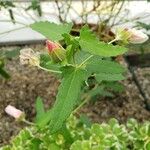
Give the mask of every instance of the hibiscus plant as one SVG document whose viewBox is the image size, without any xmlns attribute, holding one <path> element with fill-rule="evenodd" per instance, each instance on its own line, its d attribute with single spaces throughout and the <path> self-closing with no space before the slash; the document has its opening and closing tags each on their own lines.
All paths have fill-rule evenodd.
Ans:
<svg viewBox="0 0 150 150">
<path fill-rule="evenodd" d="M 21 51 L 20 59 L 23 64 L 30 64 L 38 67 L 44 70 L 55 73 L 60 75 L 61 79 L 61 83 L 58 89 L 58 92 L 56 97 L 56 101 L 53 107 L 47 111 L 37 112 L 36 124 L 41 127 L 49 124 L 49 127 L 52 134 L 58 131 L 62 126 L 65 121 L 71 114 L 76 112 L 80 106 L 88 101 L 88 96 L 81 93 L 83 87 L 89 87 L 88 78 L 94 78 L 99 84 L 103 81 L 114 81 L 123 80 L 124 78 L 123 74 L 125 70 L 121 65 L 115 62 L 111 61 L 110 57 L 120 55 L 126 52 L 128 50 L 124 47 L 118 46 L 113 46 L 112 44 L 108 44 L 98 40 L 97 38 L 88 27 L 87 25 L 83 26 L 80 32 L 80 36 L 74 36 L 70 34 L 72 28 L 72 24 L 68 24 L 58 25 L 53 23 L 47 22 L 39 22 L 31 25 L 30 26 L 33 30 L 37 31 L 43 35 L 47 38 L 46 45 L 47 50 L 47 54 L 43 54 L 37 53 L 30 49 L 25 49 Z M 43 111 L 43 108 L 39 109 Z M 93 87 L 94 89 L 98 87 Z"/>
<path fill-rule="evenodd" d="M 45 111 L 43 105 L 42 100 L 38 100 L 36 106 L 37 113 L 36 120 L 35 124 L 41 128 L 48 125 L 52 134 L 60 130 L 67 118 L 72 114 L 76 113 L 79 109 L 83 105 L 89 101 L 90 97 L 85 91 L 88 91 L 88 89 L 94 93 L 100 90 L 100 86 L 103 82 L 108 81 L 116 81 L 123 80 L 124 78 L 123 74 L 126 70 L 118 63 L 113 61 L 111 58 L 120 55 L 124 54 L 127 50 L 126 46 L 113 45 L 112 43 L 119 40 L 125 43 L 132 42 L 137 43 L 146 41 L 148 39 L 146 35 L 140 31 L 133 29 L 119 29 L 116 34 L 116 38 L 108 43 L 104 43 L 103 41 L 99 41 L 95 34 L 91 31 L 87 25 L 85 25 L 81 28 L 79 36 L 75 36 L 71 34 L 72 27 L 72 23 L 64 24 L 57 24 L 46 21 L 44 22 L 37 22 L 30 25 L 32 29 L 40 33 L 47 38 L 45 47 L 46 51 L 43 50 L 43 53 L 36 52 L 29 48 L 20 50 L 20 60 L 21 64 L 25 64 L 35 66 L 47 71 L 58 74 L 61 80 L 55 102 L 53 107 L 46 111 Z M 97 83 L 91 86 L 91 81 L 92 82 Z M 7 113 L 11 114 L 8 109 Z"/>
<path fill-rule="evenodd" d="M 89 90 L 95 92 L 99 91 L 101 83 L 108 81 L 119 81 L 124 79 L 124 75 L 125 69 L 118 63 L 113 61 L 112 57 L 124 54 L 127 50 L 126 46 L 113 45 L 112 43 L 117 40 L 125 41 L 122 43 L 127 43 L 131 41 L 138 42 L 147 40 L 145 34 L 144 36 L 138 33 L 139 37 L 136 35 L 136 31 L 129 30 L 125 29 L 119 30 L 115 39 L 109 43 L 105 43 L 97 38 L 95 34 L 91 31 L 87 25 L 83 26 L 80 31 L 80 36 L 75 36 L 71 34 L 72 24 L 58 24 L 47 22 L 37 22 L 30 25 L 32 29 L 40 33 L 47 38 L 45 47 L 46 51 L 43 50 L 43 53 L 36 52 L 29 48 L 20 50 L 20 61 L 22 64 L 26 64 L 34 66 L 55 74 L 58 74 L 61 80 L 55 102 L 53 106 L 47 110 L 44 109 L 44 104 L 40 98 L 37 99 L 36 106 L 37 115 L 36 116 L 35 123 L 29 123 L 39 129 L 43 129 L 48 128 L 48 135 L 54 135 L 57 133 L 62 132 L 62 129 L 67 132 L 64 126 L 67 119 L 74 114 L 86 103 L 90 100 L 89 94 L 85 93 Z M 24 121 L 28 123 L 25 119 L 25 114 L 21 112 L 15 108 L 11 106 L 7 106 L 6 112 L 16 118 L 17 120 L 21 118 Z M 97 83 L 91 86 L 91 81 Z"/>
</svg>

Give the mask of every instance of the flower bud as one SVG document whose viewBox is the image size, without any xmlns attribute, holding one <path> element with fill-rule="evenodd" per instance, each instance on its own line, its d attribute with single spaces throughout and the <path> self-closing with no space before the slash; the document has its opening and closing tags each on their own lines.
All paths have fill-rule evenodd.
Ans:
<svg viewBox="0 0 150 150">
<path fill-rule="evenodd" d="M 125 42 L 133 43 L 134 44 L 138 44 L 143 43 L 148 40 L 148 36 L 145 34 L 140 30 L 133 29 L 129 29 L 125 28 L 126 29 L 121 29 L 117 30 L 116 34 L 116 38 L 117 40 L 121 40 Z"/>
<path fill-rule="evenodd" d="M 49 54 L 54 62 L 60 62 L 64 60 L 66 56 L 66 54 L 65 50 L 59 43 L 53 42 L 49 40 L 46 41 L 46 46 L 48 50 Z"/>
<path fill-rule="evenodd" d="M 9 105 L 5 108 L 5 112 L 9 115 L 13 117 L 17 120 L 21 120 L 25 118 L 25 116 L 24 112 L 20 111 L 20 110 L 15 108 L 14 106 Z"/>
<path fill-rule="evenodd" d="M 24 64 L 35 66 L 39 66 L 40 62 L 40 55 L 37 51 L 36 53 L 30 48 L 26 48 L 28 49 L 22 49 L 20 52 L 20 57 L 19 55 L 21 64 L 26 65 Z"/>
</svg>

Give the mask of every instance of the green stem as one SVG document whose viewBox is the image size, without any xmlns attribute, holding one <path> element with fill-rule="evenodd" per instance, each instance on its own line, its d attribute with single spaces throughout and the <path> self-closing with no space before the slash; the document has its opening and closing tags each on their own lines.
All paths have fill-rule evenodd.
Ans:
<svg viewBox="0 0 150 150">
<path fill-rule="evenodd" d="M 90 95 L 87 95 L 87 97 L 85 93 L 86 98 L 81 102 L 81 104 L 71 113 L 73 114 L 77 113 L 78 110 L 84 105 L 89 102 L 91 98 Z M 96 87 L 92 88 L 95 89 L 98 87 L 98 84 L 94 86 Z"/>
<path fill-rule="evenodd" d="M 119 39 L 116 38 L 114 39 L 107 44 L 111 44 Z"/>
<path fill-rule="evenodd" d="M 57 73 L 61 74 L 63 72 L 60 71 L 52 70 L 44 68 L 39 65 L 40 66 L 36 66 L 43 70 L 55 73 Z"/>
<path fill-rule="evenodd" d="M 78 110 L 90 100 L 90 96 L 86 96 L 88 97 L 84 99 L 86 100 L 81 101 L 83 102 L 71 113 L 73 114 L 77 113 Z"/>
</svg>

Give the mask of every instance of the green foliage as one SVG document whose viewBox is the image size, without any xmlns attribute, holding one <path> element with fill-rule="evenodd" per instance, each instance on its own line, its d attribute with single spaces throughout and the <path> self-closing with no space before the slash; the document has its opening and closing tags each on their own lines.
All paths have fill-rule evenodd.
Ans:
<svg viewBox="0 0 150 150">
<path fill-rule="evenodd" d="M 122 74 L 125 70 L 121 65 L 115 62 L 107 60 L 103 60 L 93 59 L 89 61 L 86 67 L 88 71 L 89 70 L 91 73 L 95 73 L 95 77 L 98 82 L 105 81 L 117 81 L 122 80 L 125 78 L 122 75 Z"/>
<path fill-rule="evenodd" d="M 6 79 L 9 79 L 10 77 L 9 73 L 5 70 L 5 66 L 6 62 L 7 59 L 11 59 L 19 55 L 20 49 L 14 49 L 10 51 L 0 51 L 0 75 Z"/>
<path fill-rule="evenodd" d="M 42 129 L 36 128 L 36 126 L 23 129 L 17 136 L 13 138 L 10 144 L 1 148 L 0 149 L 1 150 L 20 150 L 24 149 L 28 150 L 32 149 L 33 150 L 86 150 L 143 150 L 149 150 L 150 142 L 149 138 L 150 136 L 150 122 L 146 122 L 141 124 L 136 121 L 137 120 L 131 119 L 129 120 L 126 125 L 121 124 L 120 125 L 116 119 L 112 119 L 107 123 L 97 124 L 93 124 L 89 127 L 85 124 L 81 124 L 81 121 L 76 119 L 75 117 L 71 116 L 67 121 L 66 125 L 62 127 L 62 128 L 59 132 L 52 135 L 50 134 L 51 132 L 48 126 L 46 126 Z"/>
<path fill-rule="evenodd" d="M 85 92 L 89 95 L 90 95 L 92 102 L 94 102 L 98 100 L 99 100 L 100 97 L 114 97 L 116 94 L 117 92 L 117 94 L 123 92 L 124 88 L 124 87 L 121 83 L 114 81 L 104 81 L 100 82 L 100 84 L 96 84 L 97 87 L 95 89 L 95 87 L 91 89 L 86 90 Z"/>
<path fill-rule="evenodd" d="M 42 11 L 40 3 L 40 0 L 31 0 L 31 5 L 27 8 L 25 9 L 28 10 L 36 10 L 38 12 L 39 16 L 42 16 Z"/>
<path fill-rule="evenodd" d="M 20 52 L 20 48 L 15 48 L 17 49 L 12 49 L 14 50 L 4 52 L 4 54 L 5 58 L 6 58 L 10 59 L 18 56 Z"/>
<path fill-rule="evenodd" d="M 4 60 L 0 60 L 0 75 L 6 79 L 9 79 L 10 77 L 10 75 L 5 71 L 4 66 Z"/>
<path fill-rule="evenodd" d="M 36 110 L 36 122 L 38 122 L 38 121 L 44 114 L 45 113 L 44 106 L 42 99 L 39 97 L 37 97 L 36 102 L 36 108 L 35 106 Z"/>
<path fill-rule="evenodd" d="M 36 123 L 37 123 L 39 127 L 43 128 L 45 125 L 49 124 L 51 135 L 59 131 L 65 121 L 76 107 L 81 103 L 80 99 L 81 87 L 84 87 L 83 82 L 92 76 L 95 78 L 98 84 L 102 81 L 116 81 L 124 79 L 122 74 L 124 73 L 124 68 L 119 64 L 114 62 L 107 58 L 107 60 L 103 57 L 108 57 L 123 54 L 126 50 L 126 48 L 118 46 L 115 46 L 99 41 L 94 34 L 92 34 L 89 28 L 85 26 L 81 29 L 79 37 L 75 37 L 69 34 L 72 28 L 72 24 L 55 24 L 47 21 L 45 22 L 39 22 L 29 25 L 32 29 L 40 33 L 50 40 L 54 41 L 58 41 L 64 44 L 65 52 L 65 59 L 61 60 L 57 62 L 53 62 L 48 54 L 41 54 L 40 61 L 40 65 L 42 69 L 61 74 L 62 79 L 61 83 L 58 89 L 58 93 L 56 99 L 56 101 L 53 107 L 41 115 Z M 105 91 L 106 88 L 103 88 L 101 92 L 106 95 L 112 96 L 112 94 Z M 59 57 L 63 53 L 60 48 L 60 53 L 56 55 Z M 53 51 L 55 53 L 58 49 Z"/>
<path fill-rule="evenodd" d="M 78 100 L 79 94 L 80 94 L 81 86 L 83 81 L 86 80 L 86 73 L 84 70 L 72 67 L 65 67 L 63 70 L 63 75 L 64 77 L 58 90 L 58 95 L 57 93 L 56 101 L 52 110 L 52 115 L 50 123 L 50 127 L 51 133 L 53 133 L 57 131 L 61 127 L 63 123 L 70 114 L 72 111 Z"/>
<path fill-rule="evenodd" d="M 51 23 L 47 21 L 44 22 L 40 21 L 42 22 L 37 22 L 30 25 L 31 28 L 36 31 L 40 33 L 47 38 L 54 41 L 58 41 L 63 39 L 63 36 L 61 36 L 65 33 L 69 33 L 72 27 L 72 24 L 71 23 L 69 24 L 58 25 L 54 23 Z"/>
<path fill-rule="evenodd" d="M 106 43 L 99 41 L 97 37 L 96 39 L 96 36 L 91 32 L 87 26 L 85 26 L 81 29 L 80 34 L 80 38 L 79 42 L 82 49 L 84 51 L 91 53 L 91 54 L 105 57 L 108 57 L 120 55 L 126 52 L 128 50 L 125 47 L 109 45 Z"/>
<path fill-rule="evenodd" d="M 121 74 L 110 74 L 102 73 L 98 73 L 100 74 L 96 74 L 95 77 L 98 82 L 105 81 L 117 81 L 125 79 L 123 78 L 125 77 Z"/>
<path fill-rule="evenodd" d="M 92 72 L 90 73 L 95 73 L 99 74 L 99 73 L 114 74 L 119 74 L 125 72 L 125 69 L 119 64 L 115 62 L 109 60 L 105 60 L 97 59 L 94 58 L 87 62 L 87 67 L 86 65 L 87 70 L 89 70 Z"/>
<path fill-rule="evenodd" d="M 46 69 L 47 69 L 52 72 L 59 72 L 61 67 L 60 64 L 53 63 L 50 56 L 47 54 L 41 54 L 40 57 L 40 66 Z"/>
<path fill-rule="evenodd" d="M 148 24 L 141 22 L 137 22 L 137 26 L 139 26 L 147 30 L 150 30 L 150 24 Z"/>
</svg>

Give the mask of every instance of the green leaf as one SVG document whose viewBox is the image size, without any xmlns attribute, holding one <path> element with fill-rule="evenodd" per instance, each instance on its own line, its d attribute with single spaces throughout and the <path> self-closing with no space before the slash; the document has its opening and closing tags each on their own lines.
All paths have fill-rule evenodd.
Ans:
<svg viewBox="0 0 150 150">
<path fill-rule="evenodd" d="M 72 67 L 66 67 L 65 69 L 64 67 L 63 73 L 64 77 L 60 86 L 58 90 L 58 95 L 57 93 L 56 101 L 52 110 L 52 113 L 50 125 L 50 129 L 51 133 L 53 133 L 57 131 L 61 128 L 64 121 L 68 118 L 72 111 L 78 100 L 78 97 L 80 93 L 82 83 L 85 78 L 86 74 L 84 70 Z"/>
<path fill-rule="evenodd" d="M 90 120 L 86 115 L 82 114 L 81 113 L 79 120 L 79 124 L 86 125 L 86 127 L 90 128 L 92 124 Z"/>
<path fill-rule="evenodd" d="M 105 82 L 103 83 L 105 87 L 105 88 L 115 92 L 123 92 L 124 91 L 124 87 L 123 84 L 115 81 L 116 82 Z"/>
<path fill-rule="evenodd" d="M 116 56 L 124 53 L 128 50 L 124 47 L 118 46 L 113 46 L 112 44 L 108 44 L 103 42 L 100 42 L 96 37 L 90 30 L 87 26 L 85 26 L 81 29 L 80 34 L 80 38 L 79 43 L 83 51 L 89 52 L 90 53 L 94 55 L 98 55 L 100 56 L 107 57 Z"/>
<path fill-rule="evenodd" d="M 95 59 L 96 60 L 92 59 L 91 60 L 87 62 L 87 64 L 86 69 L 92 73 L 100 73 L 115 74 L 119 74 L 125 72 L 124 66 L 123 68 L 120 64 L 119 64 L 115 62 L 107 60 Z"/>
<path fill-rule="evenodd" d="M 47 53 L 43 53 L 41 54 L 40 55 L 40 64 L 47 63 L 47 62 L 51 62 L 52 61 L 50 55 Z"/>
<path fill-rule="evenodd" d="M 69 33 L 71 30 L 72 26 L 71 22 L 70 24 L 58 24 L 60 25 L 46 21 L 45 22 L 41 21 L 39 22 L 37 22 L 30 25 L 31 28 L 36 31 L 40 33 L 48 39 L 55 41 L 58 41 L 63 39 L 63 38 L 62 34 L 67 33 Z"/>
<path fill-rule="evenodd" d="M 12 58 L 18 56 L 19 56 L 20 50 L 20 48 L 18 48 L 10 51 L 6 51 L 4 54 L 6 58 Z"/>
<path fill-rule="evenodd" d="M 64 40 L 67 46 L 66 51 L 66 55 L 68 63 L 74 63 L 74 55 L 79 48 L 79 44 L 78 39 L 68 34 L 63 34 Z"/>
<path fill-rule="evenodd" d="M 95 77 L 98 82 L 105 81 L 117 81 L 125 79 L 123 78 L 125 77 L 121 74 L 110 74 L 102 73 L 98 73 L 100 74 L 96 74 Z"/>
<path fill-rule="evenodd" d="M 82 51 L 77 51 L 75 54 L 75 62 L 76 64 L 80 64 L 90 56 L 90 54 L 86 52 Z"/>
<path fill-rule="evenodd" d="M 96 101 L 98 99 L 94 96 L 98 96 L 107 97 L 105 96 L 109 97 L 113 97 L 114 95 L 105 89 L 104 86 L 100 85 L 102 86 L 98 86 L 96 89 L 92 89 L 92 90 L 88 92 L 92 98 L 93 101 Z"/>
<path fill-rule="evenodd" d="M 51 150 L 61 150 L 61 149 L 56 143 L 53 143 L 49 144 L 49 145 L 48 149 Z"/>
<path fill-rule="evenodd" d="M 36 122 L 42 117 L 45 112 L 44 109 L 44 105 L 42 99 L 39 97 L 37 97 L 36 102 Z"/>
<path fill-rule="evenodd" d="M 139 21 L 138 20 L 137 25 L 147 30 L 150 30 L 150 24 L 147 24 Z"/>
<path fill-rule="evenodd" d="M 50 71 L 56 71 L 54 72 L 60 71 L 60 64 L 55 64 L 57 63 L 54 64 L 51 59 L 49 55 L 47 54 L 41 54 L 40 57 L 40 66 L 41 66 L 46 69 Z"/>
<path fill-rule="evenodd" d="M 52 62 L 49 62 L 45 63 L 44 65 L 44 63 L 41 65 L 42 67 L 50 71 L 59 72 L 60 70 L 60 65 L 58 64 L 53 64 Z"/>
<path fill-rule="evenodd" d="M 0 68 L 0 75 L 6 79 L 9 79 L 10 77 L 10 75 L 2 68 Z"/>
<path fill-rule="evenodd" d="M 37 125 L 41 128 L 42 128 L 49 123 L 50 120 L 52 115 L 52 109 L 49 110 L 40 117 L 36 122 Z"/>
</svg>

